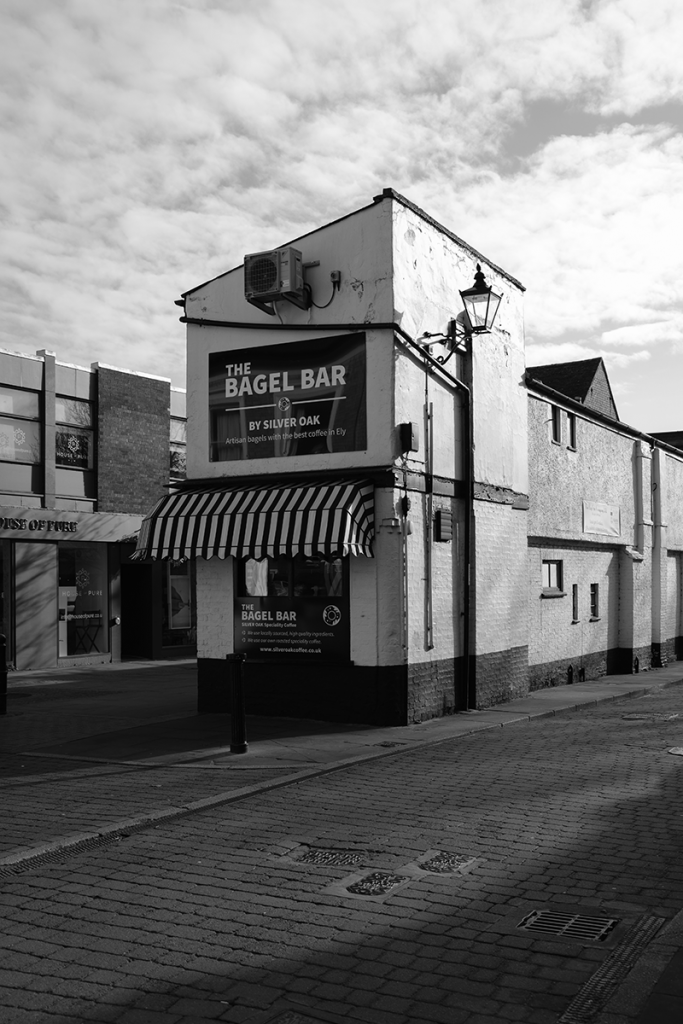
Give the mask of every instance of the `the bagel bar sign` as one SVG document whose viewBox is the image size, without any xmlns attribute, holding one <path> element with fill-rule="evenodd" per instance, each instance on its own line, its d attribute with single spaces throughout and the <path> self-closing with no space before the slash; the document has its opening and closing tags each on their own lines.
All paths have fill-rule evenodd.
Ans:
<svg viewBox="0 0 683 1024">
<path fill-rule="evenodd" d="M 366 418 L 366 370 L 365 333 L 359 333 L 332 339 L 328 338 L 215 353 L 209 355 L 210 461 L 214 462 L 276 457 L 285 457 L 364 450 L 367 445 Z"/>
<path fill-rule="evenodd" d="M 276 598 L 243 598 L 236 601 L 235 612 L 235 651 L 259 659 L 295 660 L 314 661 L 318 659 L 349 660 L 349 626 L 346 602 L 332 599 L 294 599 L 286 604 Z"/>
</svg>

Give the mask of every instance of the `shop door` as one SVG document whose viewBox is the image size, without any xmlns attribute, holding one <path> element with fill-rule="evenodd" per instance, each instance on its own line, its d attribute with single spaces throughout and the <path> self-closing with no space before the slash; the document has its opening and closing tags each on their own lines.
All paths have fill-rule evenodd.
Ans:
<svg viewBox="0 0 683 1024">
<path fill-rule="evenodd" d="M 154 599 L 154 566 L 150 564 L 121 563 L 121 659 L 152 659 L 155 655 L 155 609 L 157 603 Z"/>
</svg>

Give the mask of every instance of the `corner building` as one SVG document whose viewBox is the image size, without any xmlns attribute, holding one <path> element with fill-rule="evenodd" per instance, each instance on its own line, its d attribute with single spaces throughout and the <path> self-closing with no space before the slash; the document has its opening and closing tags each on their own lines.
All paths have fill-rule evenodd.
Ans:
<svg viewBox="0 0 683 1024">
<path fill-rule="evenodd" d="M 229 710 L 229 655 L 244 654 L 248 712 L 380 724 L 406 724 L 509 698 L 527 687 L 526 545 L 528 504 L 527 423 L 521 284 L 390 188 L 369 205 L 287 244 L 300 252 L 308 309 L 284 299 L 264 308 L 247 300 L 243 265 L 187 292 L 180 301 L 187 326 L 188 479 L 178 492 L 161 501 L 143 524 L 138 553 L 146 558 L 190 558 L 196 561 L 199 709 L 205 711 Z M 502 300 L 492 333 L 452 345 L 443 339 L 426 348 L 417 341 L 427 332 L 441 335 L 463 309 L 459 292 L 471 286 L 478 264 Z"/>
</svg>

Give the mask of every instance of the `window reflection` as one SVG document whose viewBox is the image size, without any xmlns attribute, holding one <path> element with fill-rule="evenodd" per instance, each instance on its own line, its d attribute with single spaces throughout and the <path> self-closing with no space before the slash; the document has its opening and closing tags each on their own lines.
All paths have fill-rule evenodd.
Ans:
<svg viewBox="0 0 683 1024">
<path fill-rule="evenodd" d="M 242 564 L 239 585 L 239 597 L 278 597 L 282 598 L 303 597 L 341 597 L 343 593 L 343 564 L 341 558 L 329 560 L 318 557 L 297 557 L 293 559 L 284 558 L 246 559 Z"/>
</svg>

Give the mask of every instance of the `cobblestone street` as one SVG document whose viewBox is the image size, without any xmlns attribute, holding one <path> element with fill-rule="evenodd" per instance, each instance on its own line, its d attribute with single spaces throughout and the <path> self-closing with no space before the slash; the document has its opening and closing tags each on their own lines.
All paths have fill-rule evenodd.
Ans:
<svg viewBox="0 0 683 1024">
<path fill-rule="evenodd" d="M 407 749 L 387 749 L 386 756 L 296 781 L 112 838 L 109 842 L 5 872 L 0 888 L 4 924 L 0 988 L 3 1024 L 154 1024 L 201 1024 L 206 1021 L 315 1024 L 344 1019 L 384 1024 L 491 1024 L 506 1021 L 551 1024 L 561 1021 L 636 1022 L 649 989 L 638 973 L 639 958 L 658 948 L 662 968 L 675 950 L 660 938 L 683 906 L 682 758 L 668 752 L 683 745 L 683 688 L 679 684 L 648 695 Z M 127 785 L 134 801 L 141 789 L 162 786 L 156 806 L 205 797 L 245 782 L 242 770 L 202 771 L 185 768 L 110 768 L 71 762 L 75 770 L 5 781 L 3 801 L 23 800 L 28 818 L 44 803 L 83 802 L 85 820 L 102 788 Z M 604 937 L 563 937 L 519 927 L 550 907 L 567 915 L 607 921 Z M 601 970 L 590 1015 L 575 1001 Z"/>
</svg>

